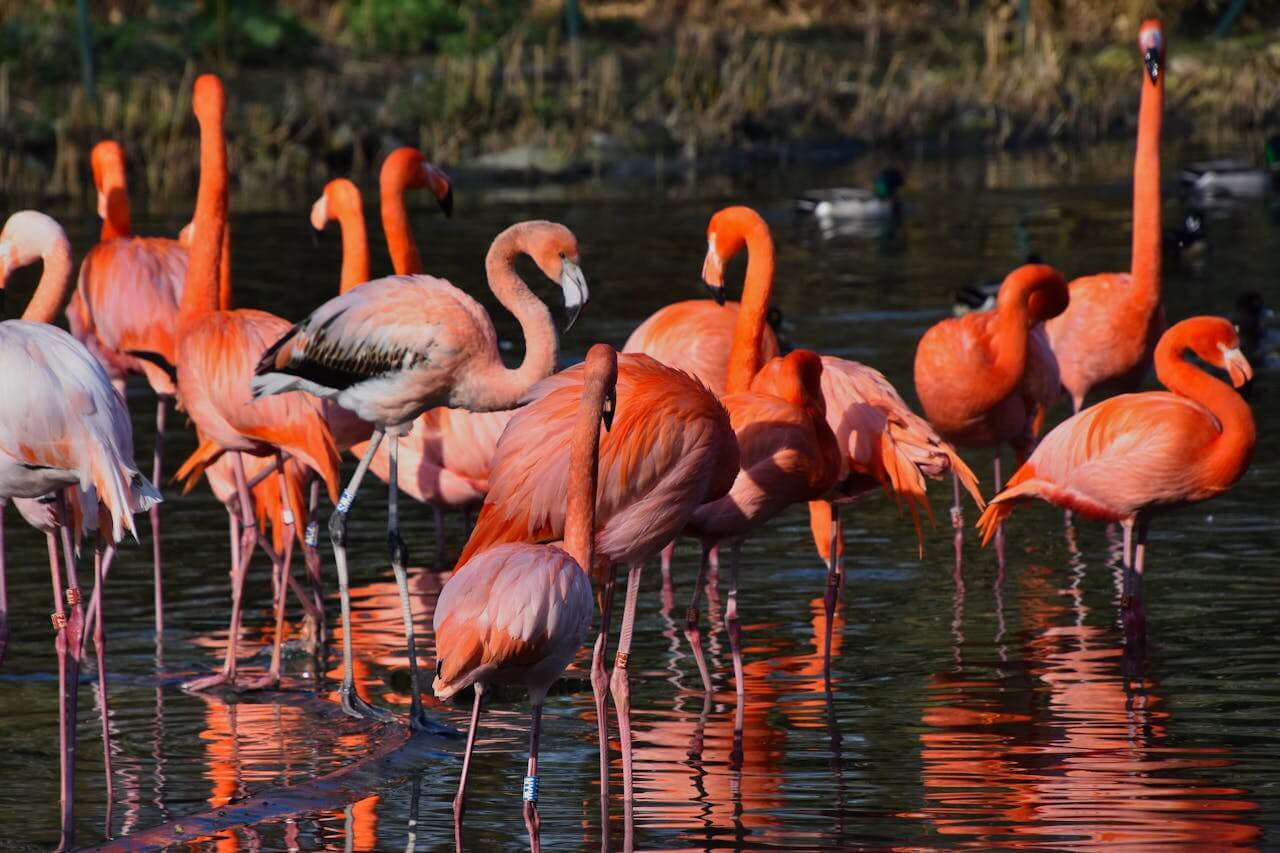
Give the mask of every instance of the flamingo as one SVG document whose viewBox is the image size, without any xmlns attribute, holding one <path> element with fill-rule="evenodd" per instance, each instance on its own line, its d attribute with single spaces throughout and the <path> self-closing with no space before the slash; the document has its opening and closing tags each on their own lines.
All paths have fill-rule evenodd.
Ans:
<svg viewBox="0 0 1280 853">
<path fill-rule="evenodd" d="M 538 751 L 542 708 L 548 690 L 580 649 L 592 619 L 593 603 L 589 571 L 594 563 L 597 480 L 599 474 L 601 421 L 611 430 L 618 375 L 618 356 L 609 345 L 597 344 L 587 353 L 580 396 L 573 419 L 566 492 L 560 493 L 564 514 L 562 546 L 506 542 L 477 553 L 458 569 L 442 589 L 433 617 L 439 659 L 433 689 L 438 698 L 445 701 L 470 684 L 474 689 L 474 703 L 457 793 L 453 802 L 455 819 L 460 823 L 464 811 L 467 778 L 483 695 L 491 684 L 513 684 L 527 687 L 532 705 L 528 767 L 523 785 L 524 815 L 532 843 L 537 850 Z"/>
<path fill-rule="evenodd" d="M 71 333 L 89 348 L 103 364 L 117 389 L 122 393 L 127 375 L 143 374 L 156 397 L 155 438 L 151 479 L 160 484 L 167 405 L 176 393 L 171 376 L 154 364 L 129 354 L 129 350 L 155 351 L 172 360 L 180 294 L 188 260 L 188 249 L 177 240 L 159 237 L 139 237 L 132 234 L 123 148 L 115 140 L 104 140 L 93 146 L 91 160 L 102 226 L 99 243 L 88 252 L 81 265 L 78 284 L 65 311 Z M 155 622 L 157 637 L 163 634 L 163 586 L 159 507 L 151 508 Z"/>
<path fill-rule="evenodd" d="M 1178 322 L 1162 336 L 1155 352 L 1156 375 L 1169 392 L 1148 392 L 1115 396 L 1078 413 L 1049 432 L 977 522 L 987 542 L 998 524 L 1026 499 L 1037 498 L 1096 519 L 1122 523 L 1124 530 L 1124 606 L 1140 596 L 1148 526 L 1153 513 L 1206 500 L 1226 491 L 1242 476 L 1252 459 L 1257 433 L 1249 404 L 1227 384 L 1187 362 L 1188 352 L 1226 372 L 1237 389 L 1252 379 L 1252 367 L 1241 352 L 1238 333 L 1227 319 L 1202 315 Z"/>
<path fill-rule="evenodd" d="M 1068 289 L 1063 277 L 1048 265 L 1026 264 L 1012 271 L 1001 285 L 995 309 L 944 319 L 927 330 L 918 344 L 914 364 L 915 387 L 927 418 L 943 437 L 959 446 L 996 448 L 994 463 L 995 491 L 1000 491 L 1000 447 L 1011 443 L 1020 462 L 1025 458 L 1043 422 L 1045 412 L 1060 394 L 1060 377 L 1042 325 L 1046 319 L 1059 315 L 1067 307 Z M 954 502 L 952 512 L 957 564 L 961 558 L 962 528 L 959 479 L 953 475 Z M 1002 540 L 997 540 L 998 551 L 1003 562 Z"/>
<path fill-rule="evenodd" d="M 26 519 L 47 534 L 53 588 L 55 644 L 59 665 L 61 850 L 74 845 L 73 792 L 81 631 L 84 623 L 72 541 L 66 526 L 78 517 L 86 527 L 99 528 L 99 501 L 109 521 L 106 537 L 115 545 L 127 531 L 137 537 L 132 513 L 145 511 L 162 498 L 135 466 L 129 413 L 104 368 L 81 342 L 52 324 L 69 290 L 71 267 L 70 245 L 57 222 L 36 211 L 20 211 L 9 218 L 0 234 L 0 297 L 10 271 L 43 259 L 44 269 L 35 294 L 20 320 L 0 322 L 0 375 L 5 403 L 0 409 L 0 502 L 13 499 Z M 109 799 L 111 786 L 101 599 L 97 599 L 98 627 L 95 633 Z M 0 636 L 7 636 L 6 607 L 0 592 Z M 102 585 L 102 554 L 95 552 L 95 584 Z M 57 536 L 60 528 L 64 555 L 65 584 L 59 564 Z M 74 486 L 78 506 L 68 507 L 62 492 Z M 0 550 L 0 590 L 4 590 L 4 559 Z"/>
<path fill-rule="evenodd" d="M 435 526 L 436 562 L 440 562 L 444 551 L 444 508 L 467 508 L 481 504 L 487 489 L 489 469 L 499 437 L 513 413 L 509 410 L 476 413 L 462 408 L 436 407 L 421 414 L 400 441 L 401 464 L 414 475 L 401 481 L 401 489 L 416 500 L 431 505 Z M 451 215 L 453 207 L 452 190 L 448 178 L 415 148 L 398 148 L 386 157 L 380 173 L 381 218 L 396 275 L 415 275 L 423 272 L 419 251 L 409 226 L 403 193 L 407 187 L 429 187 L 446 215 Z M 369 468 L 380 479 L 388 481 L 389 459 L 386 446 L 377 449 Z M 367 447 L 363 444 L 351 447 L 352 452 L 360 456 Z"/>
<path fill-rule="evenodd" d="M 619 720 L 627 809 L 631 804 L 631 750 L 629 661 L 642 566 L 678 535 L 701 504 L 726 494 L 738 470 L 738 451 L 728 414 L 713 393 L 693 377 L 639 353 L 619 356 L 617 395 L 619 404 L 613 425 L 600 441 L 601 476 L 596 509 L 597 561 L 592 570 L 600 589 L 601 623 L 593 653 L 591 673 L 599 736 L 602 817 L 607 818 L 608 756 L 606 689 L 612 696 Z M 584 380 L 583 365 L 576 365 L 539 383 L 527 395 L 531 402 L 517 410 L 501 437 L 491 466 L 490 489 L 457 566 L 500 543 L 549 541 L 565 536 L 564 496 L 567 483 L 570 439 Z M 606 673 L 604 659 L 611 618 L 616 563 L 628 566 L 628 581 L 619 644 L 611 677 Z"/>
<path fill-rule="evenodd" d="M 864 364 L 823 354 L 822 387 L 827 422 L 841 449 L 841 474 L 837 491 L 827 499 L 809 502 L 811 527 L 818 553 L 827 565 L 826 626 L 834 625 L 833 611 L 842 579 L 843 536 L 839 526 L 838 506 L 855 502 L 876 489 L 883 489 L 908 508 L 916 529 L 918 548 L 923 552 L 923 537 L 919 516 L 921 509 L 933 519 L 926 495 L 925 477 L 939 478 L 950 470 L 982 506 L 975 477 L 953 448 L 928 423 L 914 413 L 883 374 Z M 723 266 L 743 249 L 749 253 L 742 315 L 732 340 L 735 350 L 725 354 L 734 388 L 776 395 L 773 371 L 779 369 L 783 361 L 768 354 L 764 329 L 772 279 L 774 247 L 768 226 L 754 209 L 730 206 L 715 215 L 708 227 L 708 251 L 704 268 L 704 283 L 715 292 L 723 292 Z M 829 671 L 831 638 L 824 645 L 824 660 Z M 686 338 L 698 333 L 688 326 L 682 330 Z"/>
<path fill-rule="evenodd" d="M 279 684 L 281 628 L 286 581 L 290 580 L 291 543 L 307 513 L 301 490 L 302 474 L 290 478 L 288 466 L 281 464 L 284 453 L 328 484 L 331 497 L 336 499 L 339 457 L 318 403 L 302 395 L 260 402 L 249 397 L 253 366 L 272 341 L 289 330 L 289 324 L 277 316 L 251 309 L 219 310 L 219 274 L 226 222 L 228 178 L 224 132 L 225 96 L 220 79 L 208 73 L 195 80 L 192 106 L 200 126 L 201 166 L 190 261 L 181 299 L 174 368 L 155 352 L 146 356 L 174 371 L 178 401 L 196 426 L 201 446 L 178 473 L 191 479 L 219 464 L 230 464 L 241 528 L 239 549 L 232 548 L 232 611 L 224 665 L 220 673 L 188 682 L 187 688 L 197 690 L 225 683 L 244 689 Z M 277 580 L 276 635 L 271 669 L 264 677 L 241 681 L 236 668 L 243 585 L 250 559 L 259 544 L 272 560 Z M 259 538 L 244 460 L 245 455 L 273 458 L 280 473 L 279 536 L 285 554 L 279 556 Z M 217 462 L 228 455 L 231 463 Z"/>
<path fill-rule="evenodd" d="M 400 587 L 411 676 L 411 725 L 428 731 L 437 728 L 422 711 L 405 563 L 408 555 L 398 526 L 397 477 L 399 439 L 424 410 L 446 404 L 481 411 L 512 408 L 533 383 L 553 372 L 559 346 L 548 308 L 532 294 L 513 269 L 516 256 L 528 253 L 546 275 L 562 285 L 571 325 L 588 297 L 586 282 L 579 267 L 576 237 L 563 225 L 536 220 L 512 225 L 496 238 L 485 261 L 490 285 L 500 302 L 516 316 L 526 335 L 526 354 L 518 369 L 505 369 L 499 357 L 496 334 L 489 317 L 475 300 L 445 280 L 427 276 L 392 276 L 368 282 L 327 302 L 279 337 L 260 359 L 251 385 L 256 399 L 300 389 L 337 404 L 375 425 L 375 431 L 329 522 L 342 591 L 347 587 L 346 519 L 360 484 L 385 434 L 391 436 L 389 455 L 388 540 L 393 568 Z M 353 693 L 348 604 L 343 596 L 344 676 L 340 697 L 345 711 L 355 716 L 386 717 Z"/>
<path fill-rule="evenodd" d="M 1045 324 L 1049 344 L 1057 361 L 1062 386 L 1070 396 L 1075 413 L 1080 411 L 1090 390 L 1105 384 L 1122 391 L 1136 390 L 1150 369 L 1153 349 L 1166 324 L 1161 299 L 1161 240 L 1160 141 L 1165 82 L 1165 40 L 1161 22 L 1150 18 L 1141 24 L 1138 41 L 1144 67 L 1139 113 L 1137 147 L 1134 170 L 1133 223 L 1131 266 L 1130 273 L 1103 273 L 1074 279 L 1069 285 L 1070 302 L 1065 311 Z"/>
</svg>

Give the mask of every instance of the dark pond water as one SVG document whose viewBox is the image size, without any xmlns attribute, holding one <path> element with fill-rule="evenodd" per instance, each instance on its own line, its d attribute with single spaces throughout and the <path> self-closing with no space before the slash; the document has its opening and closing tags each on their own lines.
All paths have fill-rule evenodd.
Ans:
<svg viewBox="0 0 1280 853">
<path fill-rule="evenodd" d="M 1147 643 L 1127 643 L 1117 615 L 1118 541 L 1102 527 L 1083 523 L 1068 539 L 1059 513 L 1041 504 L 1014 516 L 1006 573 L 970 540 L 962 574 L 954 574 L 949 530 L 937 530 L 918 561 L 910 525 L 882 498 L 846 512 L 849 580 L 837 617 L 834 692 L 825 694 L 821 674 L 823 567 L 815 555 L 802 509 L 785 514 L 745 546 L 742 601 L 746 654 L 745 762 L 731 766 L 733 701 L 728 644 L 713 600 L 709 650 L 719 692 L 705 708 L 688 648 L 659 603 L 657 569 L 646 573 L 633 664 L 638 789 L 633 832 L 638 849 L 720 849 L 1262 847 L 1280 844 L 1280 598 L 1277 441 L 1268 426 L 1280 412 L 1280 372 L 1263 370 L 1252 396 L 1261 438 L 1253 468 L 1229 495 L 1158 522 L 1147 566 Z M 697 295 L 706 221 L 716 207 L 745 200 L 772 220 L 779 249 L 777 297 L 791 341 L 878 366 L 911 398 L 911 355 L 922 330 L 948 312 L 954 287 L 1003 272 L 1032 249 L 1069 274 L 1128 268 L 1130 146 L 1116 145 L 1077 153 L 917 164 L 910 169 L 905 227 L 894 236 L 823 235 L 791 219 L 790 194 L 815 183 L 869 182 L 877 164 L 866 162 L 820 174 L 766 170 L 749 178 L 524 192 L 459 188 L 454 221 L 421 207 L 414 217 L 428 268 L 479 295 L 487 241 L 510 221 L 538 217 L 563 221 L 577 232 L 594 301 L 563 347 L 570 363 L 597 339 L 620 345 L 633 327 L 662 303 Z M 203 488 L 165 504 L 169 626 L 158 658 L 152 628 L 149 548 L 127 547 L 106 591 L 115 800 L 109 832 L 117 837 L 342 768 L 379 745 L 318 710 L 315 666 L 300 652 L 288 658 L 290 692 L 239 697 L 184 694 L 176 682 L 217 666 L 229 607 L 225 514 Z M 0 843 L 48 849 L 58 840 L 57 687 L 44 542 L 9 513 L 8 545 L 13 641 L 0 674 Z M 200 840 L 197 849 L 449 849 L 460 743 L 432 741 L 396 772 L 364 779 L 344 800 Z M 337 288 L 337 240 L 313 248 L 306 231 L 307 198 L 273 212 L 237 212 L 233 224 L 236 301 L 297 318 Z M 594 717 L 582 659 L 547 708 L 542 749 L 542 841 L 547 851 L 600 847 Z M 1231 310 L 1238 292 L 1254 287 L 1279 304 L 1280 233 L 1261 202 L 1232 206 L 1209 221 L 1213 252 L 1197 265 L 1169 261 L 1165 284 L 1169 317 Z M 375 703 L 405 705 L 405 665 L 394 583 L 385 557 L 381 483 L 370 483 L 356 508 L 353 557 L 359 679 Z M 528 706 L 512 697 L 495 702 L 483 715 L 464 839 L 472 850 L 513 850 L 526 846 L 519 801 L 525 756 Z M 82 685 L 76 802 L 80 844 L 102 841 L 106 808 L 95 687 Z M 269 584 L 263 562 L 250 573 L 244 647 L 251 653 L 270 639 Z M 443 576 L 428 566 L 411 577 L 426 659 L 434 655 L 429 626 Z M 404 531 L 419 566 L 433 553 L 430 513 L 408 506 Z M 62 213 L 79 255 L 93 242 L 96 225 L 90 211 Z M 131 387 L 138 448 L 149 457 L 151 398 Z M 138 212 L 139 231 L 173 233 L 183 216 Z M 677 596 L 688 595 L 696 554 L 687 544 L 677 554 Z M 171 471 L 193 446 L 190 432 L 176 430 L 166 458 Z M 431 712 L 465 728 L 466 710 L 428 702 Z M 465 534 L 459 518 L 449 518 L 447 550 L 455 555 Z M 617 847 L 625 829 L 617 801 L 609 830 Z M 949 485 L 939 484 L 933 505 L 944 521 Z M 336 657 L 320 696 L 335 697 Z M 987 483 L 990 456 L 970 457 Z M 374 272 L 389 266 L 379 248 Z M 504 314 L 499 333 L 515 334 Z"/>
</svg>

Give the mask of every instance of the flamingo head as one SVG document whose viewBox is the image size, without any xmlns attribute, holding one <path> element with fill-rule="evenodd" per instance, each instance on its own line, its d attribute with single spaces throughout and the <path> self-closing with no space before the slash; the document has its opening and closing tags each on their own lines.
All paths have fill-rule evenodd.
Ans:
<svg viewBox="0 0 1280 853">
<path fill-rule="evenodd" d="M 997 297 L 997 310 L 1026 299 L 1028 325 L 1033 326 L 1064 313 L 1069 303 L 1069 293 L 1066 281 L 1057 270 L 1047 264 L 1029 263 L 1015 269 L 1004 279 Z"/>
<path fill-rule="evenodd" d="M 200 123 L 211 122 L 221 122 L 225 114 L 226 105 L 224 88 L 222 82 L 216 74 L 204 74 L 196 79 L 193 90 L 192 105 L 194 114 Z"/>
<path fill-rule="evenodd" d="M 703 281 L 717 303 L 723 305 L 725 301 L 723 274 L 723 266 L 745 247 L 748 235 L 763 228 L 764 235 L 768 238 L 768 227 L 758 213 L 746 206 L 733 206 L 721 210 L 713 215 L 707 230 L 707 252 L 703 267 Z"/>
<path fill-rule="evenodd" d="M 1176 338 L 1180 336 L 1184 342 L 1184 346 L 1205 362 L 1227 372 L 1233 386 L 1240 389 L 1253 379 L 1252 367 L 1240 349 L 1240 341 L 1237 329 L 1228 319 L 1214 316 L 1201 316 L 1189 318 L 1180 322 L 1166 332 L 1164 337 Z"/>
<path fill-rule="evenodd" d="M 617 353 L 615 349 L 607 344 L 599 343 L 592 346 L 588 352 L 585 361 L 584 398 L 596 388 L 603 387 L 601 414 L 602 421 L 606 432 L 612 428 L 614 415 L 616 411 Z"/>
<path fill-rule="evenodd" d="M 123 150 L 119 143 L 113 140 L 103 140 L 95 145 L 91 154 L 91 163 L 97 197 L 97 214 L 102 220 L 111 222 L 118 232 L 127 233 L 129 229 L 129 214 L 125 174 L 125 158 Z"/>
<path fill-rule="evenodd" d="M 1163 28 L 1161 22 L 1157 19 L 1146 19 L 1140 27 L 1138 42 L 1143 55 L 1144 67 L 1153 85 L 1158 83 L 1161 71 L 1165 61 L 1165 44 Z"/>
<path fill-rule="evenodd" d="M 352 214 L 362 214 L 362 203 L 359 191 L 353 182 L 345 178 L 336 178 L 327 184 L 322 195 L 312 206 L 310 216 L 311 227 L 317 232 L 323 231 L 328 222 Z"/>
<path fill-rule="evenodd" d="M 405 146 L 392 151 L 384 161 L 380 174 L 380 185 L 384 193 L 400 192 L 410 188 L 426 188 L 431 191 L 445 214 L 451 217 L 453 210 L 453 198 L 451 181 L 445 173 L 433 164 L 416 148 Z"/>
<path fill-rule="evenodd" d="M 806 407 L 816 412 L 820 417 L 825 415 L 826 407 L 821 385 L 821 379 L 823 368 L 821 357 L 811 350 L 797 349 L 781 359 L 772 392 L 798 407 Z"/>
<path fill-rule="evenodd" d="M 565 334 L 571 329 L 589 299 L 589 291 L 585 277 L 579 263 L 579 252 L 576 237 L 568 228 L 561 224 L 549 222 L 529 223 L 525 238 L 525 249 L 546 276 L 560 284 L 564 293 L 566 312 L 568 317 L 564 330 Z"/>
<path fill-rule="evenodd" d="M 0 233 L 0 308 L 3 308 L 3 296 L 8 277 L 14 270 L 34 264 L 47 256 L 62 243 L 68 256 L 70 251 L 64 231 L 55 220 L 43 213 L 33 210 L 22 210 L 14 213 L 9 217 Z"/>
</svg>

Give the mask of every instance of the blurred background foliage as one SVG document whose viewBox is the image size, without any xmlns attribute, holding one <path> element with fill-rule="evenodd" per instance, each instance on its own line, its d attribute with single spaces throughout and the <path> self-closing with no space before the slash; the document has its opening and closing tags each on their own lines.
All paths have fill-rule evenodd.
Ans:
<svg viewBox="0 0 1280 853">
<path fill-rule="evenodd" d="M 1160 15 L 1170 35 L 1169 133 L 1195 135 L 1273 127 L 1280 118 L 1280 0 L 593 0 L 89 0 L 90 26 L 97 76 L 96 98 L 82 90 L 76 0 L 0 0 L 0 190 L 20 185 L 76 193 L 92 142 L 111 133 L 147 164 L 146 183 L 152 190 L 186 189 L 192 168 L 188 86 L 197 69 L 222 72 L 231 87 L 232 156 L 240 158 L 242 180 L 271 185 L 343 169 L 359 176 L 390 144 L 419 144 L 445 163 L 507 155 L 516 148 L 535 171 L 578 170 L 626 151 L 692 157 L 726 145 L 773 151 L 798 142 L 831 139 L 897 144 L 919 139 L 941 147 L 965 141 L 1000 147 L 1049 140 L 1087 140 L 1130 131 L 1137 85 L 1136 30 L 1142 17 Z"/>
</svg>

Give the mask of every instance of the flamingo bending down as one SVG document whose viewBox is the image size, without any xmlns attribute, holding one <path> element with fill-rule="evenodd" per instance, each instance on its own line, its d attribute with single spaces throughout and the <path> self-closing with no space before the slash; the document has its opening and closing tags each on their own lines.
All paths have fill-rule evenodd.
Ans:
<svg viewBox="0 0 1280 853">
<path fill-rule="evenodd" d="M 629 661 L 642 566 L 678 535 L 699 505 L 726 494 L 738 469 L 737 446 L 725 407 L 700 382 L 645 355 L 624 354 L 619 357 L 617 388 L 618 406 L 613 425 L 600 441 L 600 480 L 596 504 L 597 561 L 592 570 L 600 589 L 601 625 L 593 653 L 592 678 L 599 736 L 602 813 L 607 818 L 608 756 L 606 689 L 611 693 L 618 714 L 628 808 L 632 791 Z M 584 367 L 578 364 L 539 383 L 527 395 L 532 401 L 517 410 L 499 441 L 493 461 L 489 492 L 458 565 L 503 542 L 547 542 L 565 536 L 565 497 L 569 473 L 570 442 L 584 384 Z M 615 564 L 628 566 L 628 582 L 619 643 L 611 678 L 606 672 L 604 661 L 612 609 Z"/>
<path fill-rule="evenodd" d="M 1074 279 L 1069 285 L 1070 302 L 1066 310 L 1045 324 L 1048 340 L 1057 361 L 1062 386 L 1071 397 L 1074 411 L 1079 413 L 1090 390 L 1105 384 L 1122 391 L 1136 390 L 1150 369 L 1153 350 L 1166 324 L 1161 299 L 1161 241 L 1160 142 L 1166 70 L 1164 33 L 1160 22 L 1150 18 L 1141 24 L 1138 41 L 1144 59 L 1133 189 L 1133 235 L 1130 273 L 1103 273 Z"/>
<path fill-rule="evenodd" d="M 596 499 L 599 468 L 601 420 L 611 429 L 618 372 L 617 354 L 608 345 L 596 344 L 588 353 L 571 436 L 567 490 L 559 498 L 565 503 L 562 546 L 519 543 L 501 544 L 475 554 L 454 573 L 441 592 L 433 618 L 438 650 L 437 673 L 432 689 L 442 701 L 473 684 L 475 697 L 461 776 L 454 802 L 455 819 L 460 822 L 464 810 L 467 777 L 483 694 L 490 684 L 514 684 L 528 687 L 532 707 L 529 762 L 523 788 L 525 818 L 536 850 L 537 761 L 542 706 L 548 689 L 580 649 L 592 618 L 591 582 L 587 573 L 594 564 Z"/>
<path fill-rule="evenodd" d="M 143 374 L 156 397 L 156 431 L 151 481 L 160 484 L 167 405 L 175 393 L 172 378 L 156 365 L 128 353 L 132 350 L 155 351 L 172 360 L 179 301 L 189 253 L 177 240 L 158 237 L 140 237 L 132 235 L 123 148 L 111 139 L 96 143 L 90 156 L 102 225 L 99 243 L 88 252 L 81 265 L 78 285 L 65 309 L 70 330 L 102 363 L 121 394 L 128 374 Z M 162 556 L 158 507 L 151 508 L 155 615 L 157 638 L 163 633 L 163 601 Z"/>
<path fill-rule="evenodd" d="M 516 256 L 528 253 L 548 277 L 561 283 L 572 323 L 588 296 L 574 236 L 565 226 L 548 222 L 526 222 L 509 227 L 496 238 L 485 261 L 490 285 L 500 302 L 518 318 L 526 337 L 526 354 L 517 369 L 505 369 L 499 357 L 496 334 L 489 316 L 475 300 L 445 280 L 427 276 L 393 276 L 369 282 L 325 303 L 283 335 L 261 356 L 252 383 L 254 396 L 261 398 L 301 389 L 342 406 L 375 425 L 373 436 L 329 523 L 342 591 L 347 587 L 346 519 L 358 487 L 384 435 L 391 435 L 389 456 L 388 543 L 401 596 L 411 674 L 411 725 L 435 729 L 421 708 L 415 646 L 405 568 L 407 553 L 398 525 L 397 472 L 399 439 L 423 411 L 434 406 L 449 405 L 481 411 L 512 408 L 533 383 L 553 371 L 559 346 L 548 308 L 534 296 L 513 269 Z M 355 716 L 386 716 L 354 696 L 351 664 L 349 606 L 343 597 L 344 677 L 341 693 L 344 710 Z"/>
<path fill-rule="evenodd" d="M 0 298 L 10 271 L 44 258 L 44 270 L 37 290 L 22 319 L 0 322 L 0 441 L 0 502 L 13 499 L 24 516 L 47 535 L 53 584 L 55 644 L 59 662 L 62 850 L 73 846 L 73 786 L 81 632 L 84 623 L 72 541 L 67 525 L 74 519 L 61 493 L 76 486 L 76 514 L 88 528 L 98 528 L 100 501 L 111 523 L 105 535 L 113 545 L 121 540 L 126 530 L 137 537 L 132 513 L 146 511 L 162 497 L 133 464 L 132 432 L 128 412 L 105 370 L 84 345 L 52 324 L 69 289 L 71 268 L 70 248 L 62 229 L 49 217 L 33 211 L 22 211 L 11 216 L 0 233 Z M 95 637 L 102 702 L 104 751 L 110 793 L 110 773 L 101 599 L 99 595 Z M 65 564 L 65 590 L 55 532 L 60 526 Z M 101 551 L 95 553 L 95 584 L 102 585 Z M 4 560 L 0 551 L 0 590 L 4 589 Z M 0 624 L 5 620 L 5 603 L 0 599 Z M 49 502 L 50 498 L 62 503 L 56 512 Z M 7 625 L 0 625 L 0 634 L 7 635 Z"/>
<path fill-rule="evenodd" d="M 190 261 L 180 306 L 175 371 L 178 400 L 195 425 L 202 444 L 179 473 L 194 478 L 229 455 L 242 529 L 239 552 L 232 555 L 232 610 L 225 662 L 220 673 L 188 683 L 190 689 L 201 689 L 221 683 L 254 687 L 279 683 L 279 654 L 285 590 L 290 576 L 292 541 L 306 521 L 306 505 L 301 499 L 301 472 L 290 482 L 288 466 L 280 464 L 284 453 L 324 481 L 335 499 L 339 458 L 318 403 L 301 395 L 261 402 L 250 398 L 250 381 L 255 363 L 271 342 L 290 328 L 287 322 L 269 313 L 248 309 L 218 310 L 220 265 L 226 224 L 228 177 L 223 126 L 226 99 L 220 79 L 207 73 L 195 81 L 192 106 L 200 126 L 201 166 Z M 264 677 L 237 684 L 237 652 L 244 579 L 254 551 L 260 544 L 277 568 L 276 635 L 271 669 Z M 274 458 L 280 471 L 280 538 L 284 553 L 278 556 L 259 536 L 244 461 L 245 455 Z"/>
<path fill-rule="evenodd" d="M 917 347 L 914 365 L 915 387 L 927 418 L 943 437 L 961 447 L 996 447 L 994 466 L 995 491 L 1001 488 L 1000 447 L 1011 443 L 1019 461 L 1023 461 L 1042 425 L 1045 412 L 1060 394 L 1060 376 L 1041 323 L 1060 314 L 1067 307 L 1068 293 L 1064 278 L 1048 265 L 1028 264 L 1011 271 L 1001 286 L 995 309 L 945 319 L 926 330 Z M 962 537 L 959 485 L 955 480 L 952 514 L 957 562 L 961 559 Z M 998 551 L 1003 562 L 1002 538 L 997 540 Z"/>
<path fill-rule="evenodd" d="M 978 522 L 986 542 L 998 524 L 1026 499 L 1038 498 L 1092 518 L 1120 523 L 1124 526 L 1125 606 L 1140 595 L 1148 522 L 1154 513 L 1211 498 L 1233 486 L 1251 462 L 1257 432 L 1249 404 L 1225 383 L 1189 363 L 1185 357 L 1189 351 L 1207 363 L 1227 371 L 1234 386 L 1240 388 L 1252 378 L 1252 367 L 1239 350 L 1239 336 L 1228 320 L 1201 315 L 1177 323 L 1162 336 L 1155 353 L 1157 376 L 1169 391 L 1129 394 L 1110 398 L 1073 416 L 1046 435 L 1026 463 L 1012 476 L 1006 489 L 996 496 Z M 1136 527 L 1136 554 L 1130 548 Z"/>
</svg>

